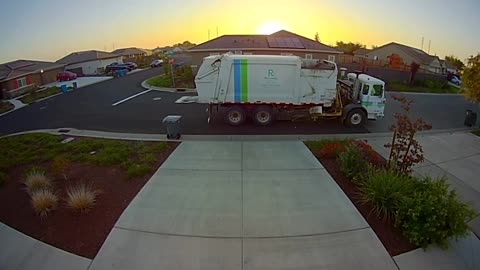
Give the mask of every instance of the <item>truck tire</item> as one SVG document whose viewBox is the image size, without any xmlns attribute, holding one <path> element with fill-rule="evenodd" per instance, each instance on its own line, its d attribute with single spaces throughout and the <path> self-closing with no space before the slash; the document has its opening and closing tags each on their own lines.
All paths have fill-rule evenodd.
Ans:
<svg viewBox="0 0 480 270">
<path fill-rule="evenodd" d="M 246 114 L 244 109 L 240 106 L 235 106 L 228 108 L 225 114 L 225 122 L 233 126 L 237 126 L 242 124 L 245 122 L 246 118 Z"/>
<path fill-rule="evenodd" d="M 366 121 L 366 115 L 364 111 L 358 108 L 357 108 L 349 111 L 345 120 L 347 122 L 345 122 L 348 127 L 354 128 L 363 127 Z"/>
<path fill-rule="evenodd" d="M 262 126 L 267 126 L 271 124 L 274 120 L 274 116 L 273 109 L 269 106 L 260 106 L 256 108 L 255 108 L 252 115 L 254 123 L 257 125 Z"/>
</svg>

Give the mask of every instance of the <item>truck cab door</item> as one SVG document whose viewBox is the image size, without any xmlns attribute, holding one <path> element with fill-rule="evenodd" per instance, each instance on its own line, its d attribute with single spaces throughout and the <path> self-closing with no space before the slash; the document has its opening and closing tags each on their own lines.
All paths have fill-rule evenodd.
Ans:
<svg viewBox="0 0 480 270">
<path fill-rule="evenodd" d="M 368 119 L 376 119 L 379 117 L 383 117 L 384 113 L 385 100 L 384 95 L 384 89 L 383 85 L 379 84 L 362 84 L 361 93 L 361 104 L 366 110 L 368 114 Z"/>
</svg>

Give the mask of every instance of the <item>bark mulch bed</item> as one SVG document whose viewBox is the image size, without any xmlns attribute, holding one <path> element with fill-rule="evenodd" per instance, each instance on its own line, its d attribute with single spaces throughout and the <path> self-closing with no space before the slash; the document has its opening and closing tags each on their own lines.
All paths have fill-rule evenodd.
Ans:
<svg viewBox="0 0 480 270">
<path fill-rule="evenodd" d="M 26 191 L 23 183 L 27 167 L 35 165 L 46 169 L 48 174 L 51 162 L 14 167 L 8 174 L 8 180 L 0 190 L 0 221 L 13 228 L 34 238 L 66 251 L 85 257 L 93 259 L 121 214 L 130 202 L 158 168 L 168 157 L 176 147 L 178 143 L 169 143 L 166 151 L 156 155 L 155 169 L 144 176 L 128 179 L 124 169 L 119 165 L 105 167 L 86 163 L 72 162 L 66 171 L 67 179 L 54 179 L 55 191 L 59 198 L 58 207 L 43 219 L 35 213 L 31 205 L 29 196 Z M 82 182 L 88 184 L 93 184 L 94 188 L 99 191 L 96 203 L 90 211 L 84 214 L 78 213 L 66 207 L 64 199 L 66 198 L 66 187 Z"/>
<path fill-rule="evenodd" d="M 366 220 L 378 237 L 390 255 L 394 256 L 419 248 L 412 244 L 411 244 L 398 228 L 396 228 L 391 220 L 385 220 L 376 216 L 376 215 L 372 213 L 372 206 L 367 204 L 361 203 L 358 196 L 360 190 L 351 181 L 343 176 L 338 166 L 335 158 L 323 158 L 316 155 L 318 159 L 332 177 Z"/>
</svg>

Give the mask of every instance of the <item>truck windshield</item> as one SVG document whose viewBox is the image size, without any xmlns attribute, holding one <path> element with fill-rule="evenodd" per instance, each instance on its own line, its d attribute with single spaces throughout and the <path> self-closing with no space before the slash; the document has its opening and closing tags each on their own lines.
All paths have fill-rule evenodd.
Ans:
<svg viewBox="0 0 480 270">
<path fill-rule="evenodd" d="M 383 94 L 383 85 L 373 85 L 373 89 L 371 95 L 374 96 L 382 96 Z"/>
</svg>

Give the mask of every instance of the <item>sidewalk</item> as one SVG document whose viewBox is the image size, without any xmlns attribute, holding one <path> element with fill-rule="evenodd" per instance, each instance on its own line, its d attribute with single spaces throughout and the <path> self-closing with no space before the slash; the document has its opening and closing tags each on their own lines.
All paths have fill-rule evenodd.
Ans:
<svg viewBox="0 0 480 270">
<path fill-rule="evenodd" d="M 54 247 L 32 238 L 5 225 L 0 222 L 0 269 L 5 270 L 61 270 L 65 269 L 72 270 L 87 270 L 90 265 L 91 260 L 69 253 Z"/>
<path fill-rule="evenodd" d="M 397 269 L 393 261 L 364 219 L 330 176 L 301 141 L 266 142 L 196 142 L 182 143 L 148 182 L 120 217 L 92 264 L 90 270 L 111 269 L 295 269 Z"/>
<path fill-rule="evenodd" d="M 462 200 L 472 205 L 477 214 L 480 214 L 480 137 L 469 133 L 462 132 L 458 133 L 421 135 L 416 138 L 423 147 L 425 162 L 414 167 L 414 174 L 421 176 L 441 177 L 446 176 L 451 186 L 457 193 Z M 430 249 L 426 252 L 421 249 L 397 256 L 394 258 L 401 270 L 408 269 L 480 269 L 480 239 L 480 215 L 469 223 L 472 232 L 467 238 L 461 239 L 457 242 L 452 240 L 452 247 L 447 252 L 436 248 Z M 391 137 L 367 139 L 369 144 L 384 157 L 388 159 L 389 151 L 383 146 L 391 141 Z"/>
</svg>

